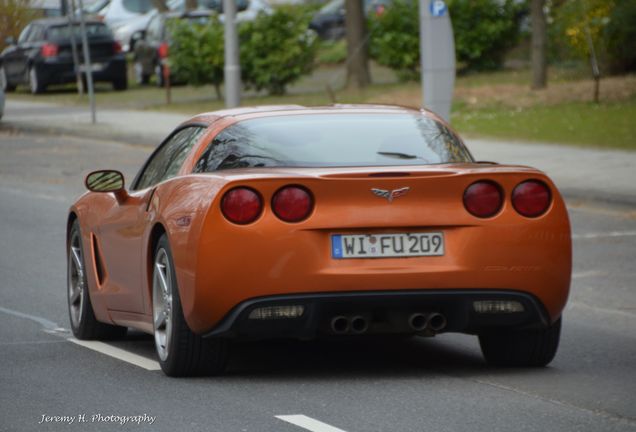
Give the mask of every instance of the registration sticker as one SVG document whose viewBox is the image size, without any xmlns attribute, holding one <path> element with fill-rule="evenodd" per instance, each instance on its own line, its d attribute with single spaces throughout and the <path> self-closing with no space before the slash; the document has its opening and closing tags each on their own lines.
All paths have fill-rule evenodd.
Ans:
<svg viewBox="0 0 636 432">
<path fill-rule="evenodd" d="M 359 258 L 411 257 L 424 256 L 444 256 L 444 234 L 440 232 L 428 232 L 426 233 L 401 233 L 379 234 L 363 234 L 343 235 L 339 234 L 331 236 L 332 250 L 332 257 L 336 259 Z"/>
</svg>

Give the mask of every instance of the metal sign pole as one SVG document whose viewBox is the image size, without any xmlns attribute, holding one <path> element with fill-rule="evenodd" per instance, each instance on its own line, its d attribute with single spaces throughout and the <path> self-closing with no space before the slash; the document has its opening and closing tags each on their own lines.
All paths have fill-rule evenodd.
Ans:
<svg viewBox="0 0 636 432">
<path fill-rule="evenodd" d="M 455 48 L 453 31 L 447 5 L 444 0 L 419 0 L 420 20 L 420 39 L 423 106 L 435 112 L 446 121 L 450 121 L 450 114 L 455 78 Z"/>
<path fill-rule="evenodd" d="M 80 63 L 79 60 L 77 48 L 77 43 L 74 31 L 70 31 L 70 37 L 74 70 L 76 77 L 77 86 L 78 90 L 78 93 L 81 97 L 83 94 L 83 84 L 81 78 L 81 74 L 79 68 Z M 69 4 L 67 9 L 68 13 L 69 25 L 72 30 L 73 27 L 75 10 L 76 8 L 74 0 L 68 0 Z"/>
<path fill-rule="evenodd" d="M 225 49 L 225 63 L 224 70 L 226 99 L 225 102 L 227 108 L 238 107 L 240 104 L 240 87 L 241 87 L 238 38 L 236 26 L 236 5 L 235 0 L 223 0 L 223 9 L 225 21 L 224 32 L 225 39 L 224 43 Z"/>
<path fill-rule="evenodd" d="M 90 52 L 86 30 L 85 20 L 83 6 L 83 0 L 78 0 L 80 13 L 80 27 L 81 31 L 84 65 L 83 65 L 86 76 L 91 113 L 91 121 L 94 125 L 96 122 L 96 116 L 95 101 L 92 71 L 92 66 L 90 56 Z"/>
</svg>

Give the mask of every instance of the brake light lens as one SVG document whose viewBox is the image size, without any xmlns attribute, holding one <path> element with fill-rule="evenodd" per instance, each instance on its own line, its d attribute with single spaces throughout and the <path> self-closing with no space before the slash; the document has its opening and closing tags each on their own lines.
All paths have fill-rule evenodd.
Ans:
<svg viewBox="0 0 636 432">
<path fill-rule="evenodd" d="M 249 188 L 243 187 L 239 187 L 229 190 L 223 197 L 221 203 L 221 209 L 224 216 L 231 222 L 242 225 L 254 222 L 260 215 L 263 209 L 263 204 L 260 195 L 255 191 Z"/>
<path fill-rule="evenodd" d="M 169 53 L 169 48 L 167 43 L 166 42 L 162 42 L 159 47 L 158 50 L 158 54 L 161 59 L 167 58 Z"/>
<path fill-rule="evenodd" d="M 472 184 L 465 190 L 463 198 L 464 205 L 467 211 L 473 215 L 482 218 L 487 218 L 493 216 L 499 212 L 503 204 L 503 194 L 501 188 L 497 183 L 490 181 L 482 180 Z"/>
<path fill-rule="evenodd" d="M 286 186 L 278 190 L 274 195 L 272 199 L 272 208 L 277 217 L 286 222 L 299 222 L 306 219 L 313 210 L 314 202 L 313 198 L 310 192 L 302 186 Z"/>
<path fill-rule="evenodd" d="M 54 57 L 58 55 L 59 48 L 57 44 L 45 43 L 41 48 L 41 53 L 43 57 Z"/>
<path fill-rule="evenodd" d="M 523 216 L 531 218 L 538 217 L 544 214 L 548 209 L 551 203 L 552 199 L 550 190 L 546 184 L 537 180 L 529 180 L 518 184 L 513 191 L 512 196 L 512 204 L 516 211 Z"/>
<path fill-rule="evenodd" d="M 122 52 L 122 48 L 121 44 L 117 41 L 116 40 L 113 44 L 113 50 L 115 54 L 121 53 Z"/>
</svg>

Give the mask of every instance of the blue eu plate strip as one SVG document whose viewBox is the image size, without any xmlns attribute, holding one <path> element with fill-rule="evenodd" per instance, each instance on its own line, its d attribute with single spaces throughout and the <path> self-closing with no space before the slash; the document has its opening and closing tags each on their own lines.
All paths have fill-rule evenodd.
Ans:
<svg viewBox="0 0 636 432">
<path fill-rule="evenodd" d="M 342 244 L 342 236 L 340 235 L 332 235 L 331 240 L 332 238 L 332 257 L 335 258 L 341 258 L 343 257 Z"/>
</svg>

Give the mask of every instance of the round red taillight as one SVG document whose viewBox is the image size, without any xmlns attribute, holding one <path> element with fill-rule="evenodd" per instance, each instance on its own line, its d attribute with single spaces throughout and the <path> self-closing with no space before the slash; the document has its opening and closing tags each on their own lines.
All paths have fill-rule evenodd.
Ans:
<svg viewBox="0 0 636 432">
<path fill-rule="evenodd" d="M 313 198 L 309 191 L 302 187 L 298 186 L 285 186 L 277 191 L 272 198 L 272 208 L 277 217 L 286 222 L 299 222 L 307 218 L 313 210 Z"/>
<path fill-rule="evenodd" d="M 482 218 L 487 218 L 493 216 L 499 212 L 503 204 L 503 194 L 499 185 L 491 181 L 479 181 L 472 184 L 465 190 L 463 198 L 464 205 L 467 211 L 473 215 Z"/>
<path fill-rule="evenodd" d="M 221 203 L 221 209 L 224 216 L 230 221 L 237 224 L 248 224 L 256 220 L 260 215 L 263 208 L 262 200 L 259 194 L 253 190 L 245 187 L 239 187 L 229 190 L 223 197 Z"/>
<path fill-rule="evenodd" d="M 516 211 L 523 216 L 532 218 L 540 216 L 548 210 L 551 202 L 551 194 L 550 190 L 546 184 L 537 180 L 529 180 L 518 184 L 514 189 L 512 195 L 512 204 Z"/>
</svg>

